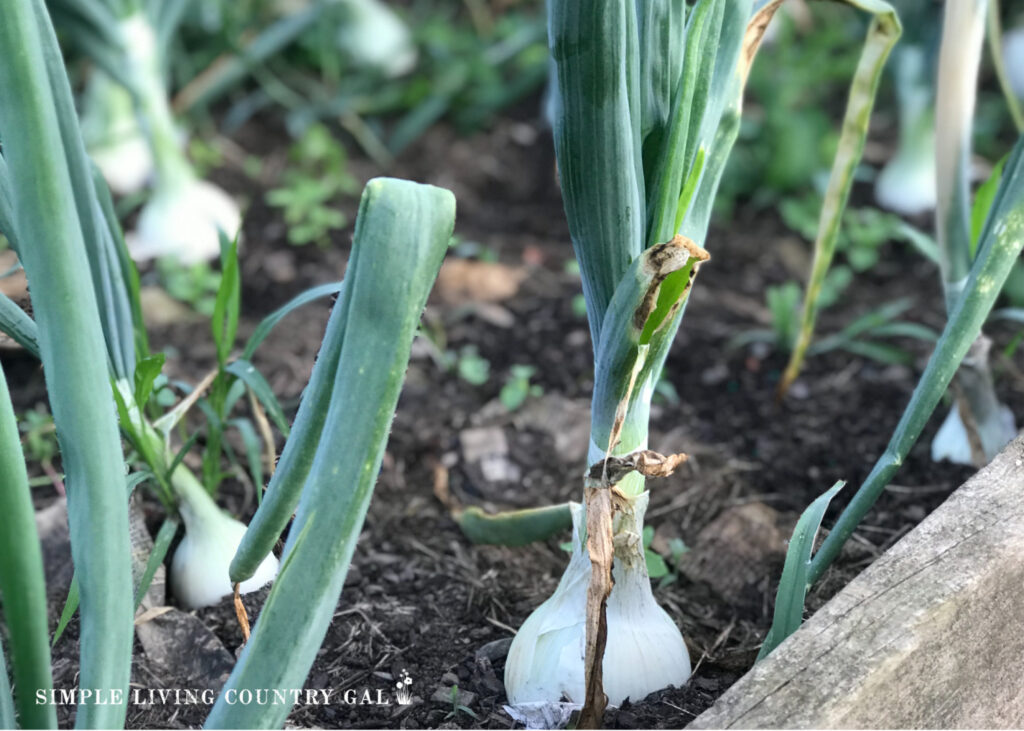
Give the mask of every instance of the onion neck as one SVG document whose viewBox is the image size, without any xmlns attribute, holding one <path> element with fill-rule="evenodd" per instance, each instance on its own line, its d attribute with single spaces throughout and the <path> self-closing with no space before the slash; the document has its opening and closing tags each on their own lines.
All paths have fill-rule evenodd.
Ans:
<svg viewBox="0 0 1024 731">
<path fill-rule="evenodd" d="M 207 491 L 191 471 L 179 465 L 171 476 L 171 484 L 174 491 L 179 500 L 179 511 L 185 524 L 186 531 L 203 530 L 224 520 L 226 516 L 212 499 Z"/>
<path fill-rule="evenodd" d="M 149 142 L 154 160 L 157 185 L 160 190 L 177 190 L 194 181 L 196 176 L 182 150 L 179 140 L 179 132 L 170 107 L 155 30 L 143 12 L 139 11 L 122 20 L 120 26 L 121 35 L 126 49 L 127 60 L 133 79 L 136 108 L 141 126 Z"/>
<path fill-rule="evenodd" d="M 623 456 L 648 447 L 650 404 L 653 393 L 653 377 L 639 387 L 639 391 L 632 400 L 626 414 L 617 444 L 610 452 L 606 452 L 612 430 L 612 425 L 603 423 L 595 403 L 592 407 L 591 439 L 587 457 L 587 468 L 611 456 Z M 645 480 L 639 473 L 631 472 L 615 487 L 626 496 L 636 497 L 645 491 Z M 595 388 L 595 394 L 601 392 Z"/>
<path fill-rule="evenodd" d="M 178 508 L 188 529 L 216 520 L 223 520 L 223 514 L 204 486 L 184 464 L 178 464 L 170 476 L 170 484 L 178 503 Z M 174 456 L 164 439 L 137 407 L 132 387 L 127 379 L 118 379 L 116 386 L 126 407 L 126 412 L 136 438 L 146 441 L 149 453 L 162 455 L 168 465 L 173 462 Z"/>
</svg>

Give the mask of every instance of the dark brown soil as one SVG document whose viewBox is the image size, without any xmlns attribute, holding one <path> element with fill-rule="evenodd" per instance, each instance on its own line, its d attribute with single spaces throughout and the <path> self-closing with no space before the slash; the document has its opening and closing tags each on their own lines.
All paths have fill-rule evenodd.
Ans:
<svg viewBox="0 0 1024 731">
<path fill-rule="evenodd" d="M 514 631 L 555 586 L 567 559 L 557 541 L 515 549 L 470 545 L 432 492 L 438 479 L 462 502 L 518 508 L 578 498 L 584 451 L 562 454 L 542 421 L 506 413 L 496 398 L 512 365 L 533 365 L 544 393 L 523 408 L 558 397 L 585 408 L 592 383 L 592 357 L 586 323 L 572 312 L 579 279 L 564 269 L 572 254 L 554 175 L 550 138 L 527 111 L 502 120 L 488 132 L 463 140 L 444 127 L 434 128 L 405 155 L 392 174 L 452 188 L 459 201 L 457 234 L 494 252 L 502 263 L 530 271 L 516 295 L 489 308 L 431 303 L 427 318 L 444 329 L 448 349 L 473 344 L 490 363 L 491 377 L 484 386 L 473 386 L 439 367 L 425 348 L 417 347 L 397 413 L 385 463 L 334 621 L 306 687 L 389 691 L 401 670 L 410 673 L 416 700 L 411 706 L 333 705 L 296 707 L 289 721 L 296 726 L 354 728 L 511 727 L 501 683 L 505 648 Z M 654 593 L 684 631 L 696 669 L 691 682 L 609 712 L 605 722 L 612 728 L 681 728 L 750 668 L 767 627 L 781 561 L 778 548 L 730 602 L 714 586 L 687 578 L 686 562 L 699 553 L 698 533 L 727 511 L 745 503 L 765 503 L 787 527 L 810 501 L 839 478 L 857 486 L 883 449 L 928 355 L 927 345 L 905 343 L 918 358 L 912 367 L 888 366 L 836 352 L 813 358 L 788 399 L 780 405 L 773 399 L 784 355 L 727 347 L 735 333 L 764 325 L 764 287 L 802 276 L 810 248 L 787 231 L 772 212 L 746 213 L 741 205 L 737 217 L 714 226 L 707 243 L 713 260 L 703 269 L 665 373 L 681 402 L 660 401 L 653 415 L 652 447 L 688 452 L 694 459 L 675 476 L 652 484 L 649 521 L 664 538 L 680 537 L 689 547 L 676 580 Z M 245 229 L 243 335 L 265 314 L 310 285 L 341 278 L 351 231 L 338 235 L 330 249 L 290 247 L 277 212 L 264 207 L 260 188 L 231 166 L 217 173 L 219 181 L 251 201 Z M 971 470 L 930 463 L 926 447 L 940 420 L 936 417 L 890 488 L 808 601 L 814 610 L 937 505 Z M 941 328 L 940 297 L 935 269 L 900 244 L 888 244 L 879 265 L 859 278 L 840 304 L 823 314 L 820 330 L 830 333 L 878 304 L 909 294 L 916 303 L 908 318 Z M 254 361 L 292 410 L 313 363 L 328 312 L 327 302 L 307 307 L 275 331 Z M 213 364 L 213 349 L 202 326 L 191 323 L 164 327 L 153 334 L 153 348 L 172 348 L 171 375 L 196 382 Z M 459 438 L 464 429 L 499 429 L 507 442 L 501 475 L 467 462 Z M 208 709 L 202 706 L 129 707 L 129 727 L 199 727 Z M 284 134 L 271 121 L 260 120 L 243 129 L 235 144 L 270 161 L 284 155 Z M 230 602 L 197 613 L 232 653 L 241 639 Z M 156 671 L 139 648 L 132 679 L 142 687 L 190 688 L 190 679 Z M 76 624 L 55 649 L 56 685 L 73 687 L 77 662 Z M 22 360 L 9 369 L 22 409 L 41 397 L 39 370 Z M 1019 413 L 1024 413 L 1024 387 L 1019 376 L 1001 369 L 1000 394 Z M 252 513 L 251 497 L 236 483 L 225 484 L 225 503 L 237 512 Z M 465 712 L 431 696 L 452 685 L 472 694 Z M 837 499 L 824 524 L 829 526 L 853 487 Z M 255 619 L 264 592 L 245 601 Z M 371 165 L 355 161 L 357 175 L 370 175 Z M 999 343 L 1010 333 L 995 331 Z"/>
</svg>

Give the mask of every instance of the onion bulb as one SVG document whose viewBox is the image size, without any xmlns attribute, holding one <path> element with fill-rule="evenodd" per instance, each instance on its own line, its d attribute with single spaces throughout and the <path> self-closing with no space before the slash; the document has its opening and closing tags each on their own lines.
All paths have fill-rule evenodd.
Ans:
<svg viewBox="0 0 1024 731">
<path fill-rule="evenodd" d="M 139 260 L 161 257 L 173 257 L 185 265 L 218 258 L 220 252 L 220 232 L 229 238 L 235 237 L 241 226 L 241 213 L 231 197 L 219 187 L 202 180 L 193 178 L 178 182 L 173 187 L 158 186 L 153 196 L 140 213 L 135 232 L 128 235 L 127 241 L 132 257 Z"/>
<path fill-rule="evenodd" d="M 398 77 L 412 70 L 417 61 L 417 50 L 408 27 L 388 6 L 378 0 L 344 0 L 343 4 L 346 14 L 338 32 L 338 46 L 355 64 L 376 69 L 389 77 Z"/>
<path fill-rule="evenodd" d="M 229 576 L 229 568 L 247 527 L 220 509 L 204 489 L 188 471 L 178 467 L 172 479 L 172 485 L 180 499 L 179 510 L 184 523 L 185 535 L 176 550 L 171 563 L 170 582 L 173 593 L 185 608 L 194 609 L 215 604 L 234 592 Z M 256 590 L 275 579 L 279 566 L 278 559 L 271 554 L 262 562 L 253 576 L 240 584 L 240 593 L 245 594 Z"/>
<path fill-rule="evenodd" d="M 603 688 L 611 705 L 619 705 L 626 699 L 638 700 L 665 687 L 684 684 L 691 673 L 689 654 L 678 627 L 654 599 L 647 571 L 642 540 L 643 517 L 650 493 L 645 492 L 630 499 L 631 508 L 615 517 L 615 559 L 613 567 L 614 584 L 607 603 L 607 641 L 603 662 Z M 583 505 L 572 504 L 573 526 L 572 554 L 569 565 L 553 595 L 532 613 L 515 636 L 505 665 L 505 684 L 510 706 L 527 706 L 541 703 L 556 704 L 565 699 L 574 704 L 584 703 L 584 671 L 586 596 L 592 566 L 585 545 L 585 522 Z"/>
<path fill-rule="evenodd" d="M 919 215 L 934 209 L 937 198 L 934 112 L 932 107 L 934 96 L 931 86 L 927 50 L 914 45 L 899 49 L 895 57 L 899 120 L 899 135 L 897 152 L 882 170 L 876 182 L 875 197 L 880 206 L 900 214 L 910 216 Z"/>
<path fill-rule="evenodd" d="M 991 342 L 987 337 L 981 336 L 975 340 L 957 372 L 957 387 L 975 425 L 985 464 L 993 458 L 1016 436 L 1017 432 L 1013 413 L 999 401 L 995 391 L 989 361 Z M 976 463 L 967 430 L 960 411 L 959 399 L 953 406 L 932 442 L 931 453 L 933 461 L 948 460 L 958 464 L 984 466 Z M 967 279 L 947 285 L 947 297 L 956 302 L 966 283 Z"/>
<path fill-rule="evenodd" d="M 972 451 L 967 431 L 961 417 L 958 405 L 954 403 L 946 418 L 936 434 L 931 445 L 931 456 L 933 461 L 937 462 L 945 460 L 958 464 L 976 466 L 972 456 Z M 1017 435 L 1014 416 L 1007 406 L 1000 404 L 992 417 L 978 424 L 978 433 L 986 460 L 990 460 L 1008 443 Z"/>
</svg>

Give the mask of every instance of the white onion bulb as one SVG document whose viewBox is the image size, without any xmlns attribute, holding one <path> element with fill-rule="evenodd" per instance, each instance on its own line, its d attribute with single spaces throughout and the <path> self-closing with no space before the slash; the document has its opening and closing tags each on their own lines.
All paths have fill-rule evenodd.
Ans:
<svg viewBox="0 0 1024 731">
<path fill-rule="evenodd" d="M 899 116 L 899 138 L 896 153 L 883 168 L 876 182 L 875 197 L 881 207 L 906 216 L 920 215 L 935 208 L 937 197 L 934 113 L 933 108 L 934 96 L 929 82 L 930 74 L 926 49 L 915 46 L 899 49 L 894 59 Z"/>
<path fill-rule="evenodd" d="M 127 50 L 129 64 L 138 96 L 139 118 L 148 139 L 155 163 L 154 193 L 140 214 L 136 231 L 126 237 L 131 255 L 140 260 L 158 257 L 174 257 L 185 265 L 218 258 L 220 252 L 220 232 L 233 239 L 240 229 L 241 215 L 238 207 L 228 194 L 213 184 L 200 180 L 182 150 L 183 139 L 174 121 L 168 98 L 155 30 L 142 11 L 121 21 L 120 34 Z"/>
<path fill-rule="evenodd" d="M 355 64 L 377 69 L 389 77 L 397 77 L 407 73 L 414 68 L 417 58 L 417 50 L 410 31 L 403 21 L 386 5 L 378 0 L 344 0 L 343 4 L 348 12 L 338 32 L 338 46 Z"/>
<path fill-rule="evenodd" d="M 1024 27 L 1019 27 L 1006 32 L 1003 36 L 1002 40 L 1003 60 L 1007 75 L 1012 91 L 1020 100 L 1024 101 Z"/>
<path fill-rule="evenodd" d="M 958 406 L 954 404 L 933 440 L 931 447 L 931 459 L 936 462 L 947 460 L 956 464 L 974 466 L 971 448 L 966 428 L 961 418 Z M 1004 405 L 1000 405 L 996 417 L 978 425 L 978 430 L 983 449 L 987 458 L 991 459 L 1008 443 L 1017 436 L 1014 414 Z"/>
<path fill-rule="evenodd" d="M 645 492 L 633 499 L 632 512 L 616 516 L 616 554 L 613 569 L 614 585 L 607 603 L 607 643 L 603 660 L 603 685 L 610 704 L 619 705 L 626 699 L 639 700 L 651 693 L 672 685 L 679 686 L 686 682 L 691 672 L 689 655 L 681 633 L 673 621 L 654 599 L 647 573 L 641 534 L 649 494 Z M 583 506 L 573 503 L 573 548 L 570 562 L 554 594 L 531 614 L 514 638 L 505 667 L 505 685 L 510 705 L 557 704 L 564 698 L 576 704 L 584 702 L 584 669 L 586 597 L 591 565 L 584 543 L 585 522 Z"/>
<path fill-rule="evenodd" d="M 180 603 L 189 610 L 215 604 L 234 591 L 229 576 L 229 568 L 247 527 L 221 510 L 191 474 L 179 468 L 175 472 L 173 484 L 180 499 L 180 511 L 185 527 L 185 534 L 172 559 L 170 578 L 171 589 Z M 256 590 L 275 579 L 279 566 L 278 560 L 272 553 L 262 562 L 253 576 L 240 584 L 240 593 L 245 594 Z"/>
<path fill-rule="evenodd" d="M 140 214 L 135 231 L 126 237 L 132 257 L 139 260 L 161 257 L 174 257 L 185 265 L 218 258 L 220 251 L 220 231 L 230 239 L 235 237 L 241 227 L 241 214 L 238 207 L 228 194 L 213 184 L 193 178 L 171 187 L 159 186 Z"/>
</svg>

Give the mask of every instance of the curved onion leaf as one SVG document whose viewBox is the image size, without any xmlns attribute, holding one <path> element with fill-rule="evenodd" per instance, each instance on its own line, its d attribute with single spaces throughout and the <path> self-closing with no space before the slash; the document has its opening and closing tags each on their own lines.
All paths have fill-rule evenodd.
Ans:
<svg viewBox="0 0 1024 731">
<path fill-rule="evenodd" d="M 332 618 L 378 474 L 420 315 L 447 247 L 454 223 L 455 200 L 447 190 L 392 179 L 374 179 L 366 185 L 357 218 L 352 257 L 346 274 L 345 301 L 335 308 L 345 316 L 344 322 L 332 318 L 329 329 L 345 330 L 336 367 L 329 375 L 334 383 L 320 432 L 308 443 L 291 446 L 300 431 L 298 425 L 285 450 L 315 451 L 303 484 L 281 485 L 289 496 L 280 500 L 269 492 L 256 515 L 269 515 L 261 535 L 288 520 L 290 500 L 300 486 L 301 497 L 283 557 L 283 566 L 243 652 L 224 690 L 302 687 Z M 287 704 L 267 707 L 229 705 L 222 694 L 207 720 L 207 728 L 280 728 L 289 712 Z M 259 554 L 264 545 L 243 541 L 235 565 L 247 554 Z"/>
<path fill-rule="evenodd" d="M 844 0 L 848 4 L 873 14 L 866 39 L 852 82 L 837 149 L 819 217 L 818 231 L 814 246 L 814 257 L 805 292 L 798 338 L 779 386 L 779 393 L 784 394 L 799 374 L 812 338 L 821 292 L 834 255 L 843 214 L 847 204 L 855 172 L 863 153 L 875 99 L 886 60 L 901 35 L 901 25 L 894 9 L 884 0 Z"/>
<path fill-rule="evenodd" d="M 74 143 L 80 146 L 69 86 L 53 31 L 41 0 L 0 4 L 0 93 L 0 129 L 13 190 L 14 223 L 21 246 L 21 259 L 31 286 L 40 350 L 67 480 L 69 522 L 73 557 L 79 574 L 82 603 L 80 681 L 83 688 L 119 691 L 127 698 L 133 631 L 130 559 L 123 456 L 108 377 L 105 335 L 97 302 L 79 201 L 73 185 L 92 185 L 91 175 L 81 182 L 72 167 Z M 125 705 L 81 703 L 75 721 L 81 726 L 119 727 L 124 723 Z"/>
<path fill-rule="evenodd" d="M 788 547 L 784 566 L 777 593 L 772 625 L 763 643 L 757 658 L 758 661 L 769 655 L 782 641 L 799 628 L 802 622 L 806 592 L 810 586 L 809 575 L 812 553 L 816 537 L 825 513 L 832 499 L 846 483 L 838 480 L 830 489 L 820 496 L 803 512 L 796 525 Z"/>
</svg>

